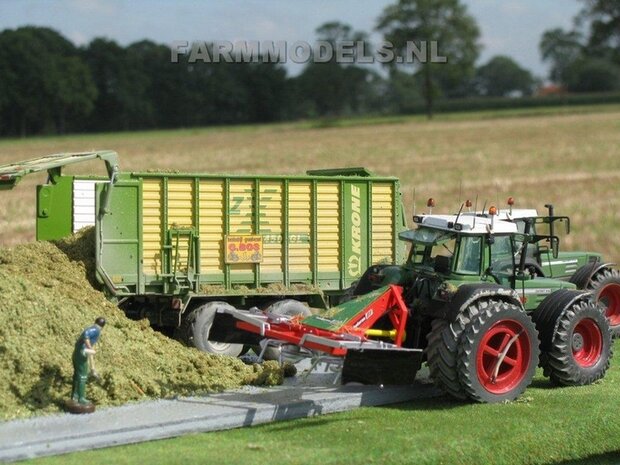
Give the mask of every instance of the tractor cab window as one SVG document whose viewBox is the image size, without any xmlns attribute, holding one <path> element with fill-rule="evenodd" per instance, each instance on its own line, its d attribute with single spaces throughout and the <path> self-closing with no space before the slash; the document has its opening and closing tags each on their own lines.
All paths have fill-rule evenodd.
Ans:
<svg viewBox="0 0 620 465">
<path fill-rule="evenodd" d="M 461 236 L 458 249 L 458 254 L 454 271 L 457 273 L 463 274 L 480 275 L 480 267 L 482 250 L 483 238 L 482 236 Z"/>
<path fill-rule="evenodd" d="M 511 236 L 494 236 L 494 240 L 491 246 L 491 268 L 494 273 L 500 275 L 512 275 L 515 267 L 513 242 Z M 517 250 L 520 245 L 521 244 L 517 244 Z"/>
<path fill-rule="evenodd" d="M 419 265 L 427 267 L 431 269 L 435 267 L 435 262 L 437 257 L 446 257 L 451 261 L 455 248 L 455 237 L 454 233 L 422 227 L 417 229 L 400 234 L 402 238 L 412 243 L 408 261 L 411 265 Z M 439 260 L 445 262 L 445 258 Z"/>
<path fill-rule="evenodd" d="M 453 238 L 446 239 L 432 245 L 428 244 L 414 244 L 410 256 L 411 263 L 415 265 L 422 265 L 434 269 L 437 262 L 447 263 L 449 269 L 454 253 L 456 240 Z M 441 267 L 444 268 L 446 264 Z"/>
<path fill-rule="evenodd" d="M 516 223 L 518 231 L 521 235 L 518 235 L 515 239 L 515 251 L 514 253 L 517 263 L 520 259 L 521 251 L 523 250 L 524 246 L 523 236 L 520 236 L 525 233 L 525 221 L 519 219 Z M 527 254 L 528 258 L 535 259 L 539 247 L 539 243 L 528 243 Z M 535 235 L 536 231 L 535 224 L 532 223 L 530 228 L 529 235 Z"/>
</svg>

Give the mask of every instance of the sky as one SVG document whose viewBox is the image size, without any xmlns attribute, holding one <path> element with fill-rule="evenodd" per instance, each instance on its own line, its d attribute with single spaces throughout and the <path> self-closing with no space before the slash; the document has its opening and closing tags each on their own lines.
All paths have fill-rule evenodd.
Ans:
<svg viewBox="0 0 620 465">
<path fill-rule="evenodd" d="M 315 38 L 314 30 L 323 23 L 336 20 L 349 24 L 355 29 L 371 33 L 371 39 L 378 43 L 382 37 L 374 31 L 376 19 L 392 0 L 204 0 L 0 0 L 0 29 L 14 28 L 25 25 L 47 26 L 57 30 L 78 45 L 86 44 L 95 37 L 106 37 L 124 45 L 144 39 L 167 44 L 180 40 L 191 42 L 195 40 L 213 41 L 217 40 L 240 41 L 244 40 L 273 41 L 283 40 L 288 42 L 303 41 L 312 42 Z M 538 53 L 538 41 L 545 30 L 557 27 L 571 28 L 574 15 L 582 8 L 579 0 L 463 0 L 479 24 L 483 48 L 479 65 L 498 54 L 508 55 L 539 77 L 545 77 L 548 70 Z M 299 71 L 292 67 L 290 71 L 294 74 Z"/>
</svg>

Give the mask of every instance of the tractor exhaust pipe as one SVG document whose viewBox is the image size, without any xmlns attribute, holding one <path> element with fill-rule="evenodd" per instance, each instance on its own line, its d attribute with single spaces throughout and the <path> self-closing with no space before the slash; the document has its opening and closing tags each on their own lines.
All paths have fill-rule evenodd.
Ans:
<svg viewBox="0 0 620 465">
<path fill-rule="evenodd" d="M 545 208 L 549 209 L 548 210 L 548 215 L 550 219 L 549 228 L 549 233 L 552 238 L 555 234 L 554 233 L 554 206 L 551 204 L 545 204 Z"/>
</svg>

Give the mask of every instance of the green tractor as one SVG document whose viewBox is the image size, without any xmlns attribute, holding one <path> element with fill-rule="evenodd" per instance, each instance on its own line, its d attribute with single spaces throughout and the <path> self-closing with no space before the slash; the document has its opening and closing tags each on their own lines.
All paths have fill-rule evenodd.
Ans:
<svg viewBox="0 0 620 465">
<path fill-rule="evenodd" d="M 482 402 L 498 402 L 517 398 L 530 383 L 539 364 L 553 383 L 560 385 L 586 385 L 604 377 L 609 366 L 612 350 L 611 328 L 602 304 L 592 297 L 592 291 L 581 290 L 570 280 L 545 277 L 531 271 L 527 265 L 530 247 L 545 241 L 554 260 L 558 259 L 559 238 L 553 234 L 545 235 L 535 234 L 533 228 L 540 221 L 532 217 L 522 217 L 523 228 L 519 228 L 516 222 L 501 218 L 492 206 L 488 215 L 465 214 L 449 215 L 414 215 L 417 228 L 400 234 L 401 239 L 410 243 L 410 252 L 405 265 L 382 265 L 369 268 L 353 290 L 353 295 L 362 295 L 391 284 L 403 287 L 402 296 L 409 310 L 406 346 L 423 349 L 433 381 L 450 395 L 460 399 L 471 399 Z"/>
<path fill-rule="evenodd" d="M 570 219 L 566 216 L 555 216 L 553 205 L 549 204 L 544 205 L 549 215 L 539 215 L 536 209 L 513 209 L 514 200 L 511 196 L 507 202 L 509 209 L 496 213 L 496 218 L 503 220 L 514 222 L 519 232 L 523 233 L 526 226 L 526 219 L 530 224 L 530 233 L 531 241 L 528 246 L 525 261 L 525 269 L 532 275 L 557 279 L 566 280 L 574 284 L 577 288 L 592 291 L 594 300 L 602 303 L 606 308 L 606 315 L 609 320 L 614 338 L 620 336 L 620 272 L 614 268 L 615 263 L 603 262 L 601 253 L 586 251 L 561 251 L 555 250 L 551 243 L 558 227 L 564 230 L 565 235 L 570 233 Z M 475 215 L 489 218 L 489 214 L 482 212 Z M 465 215 L 471 215 L 468 211 Z"/>
</svg>

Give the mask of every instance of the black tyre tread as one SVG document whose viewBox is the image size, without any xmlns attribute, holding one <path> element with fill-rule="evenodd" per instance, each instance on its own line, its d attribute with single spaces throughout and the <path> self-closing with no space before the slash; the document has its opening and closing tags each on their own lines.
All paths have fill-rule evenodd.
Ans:
<svg viewBox="0 0 620 465">
<path fill-rule="evenodd" d="M 283 299 L 285 300 L 278 301 L 269 306 L 265 311 L 272 314 L 276 315 L 293 317 L 294 316 L 301 315 L 305 317 L 311 315 L 312 313 L 308 306 L 305 305 L 300 301 L 292 299 Z"/>
<path fill-rule="evenodd" d="M 547 353 L 549 376 L 553 384 L 568 386 L 578 386 L 590 384 L 604 377 L 609 366 L 613 351 L 611 332 L 608 322 L 604 315 L 603 309 L 588 302 L 578 302 L 561 315 L 557 331 L 554 337 L 552 349 Z M 597 322 L 603 335 L 603 347 L 601 358 L 597 364 L 592 367 L 585 368 L 581 367 L 573 359 L 571 339 L 576 322 L 586 317 L 590 318 Z"/>
<path fill-rule="evenodd" d="M 458 352 L 458 368 L 459 380 L 468 398 L 478 402 L 492 402 L 513 400 L 523 393 L 532 380 L 539 360 L 539 347 L 537 331 L 534 323 L 523 309 L 509 302 L 495 300 L 474 318 L 463 333 Z M 473 380 L 477 380 L 477 371 L 475 365 L 470 362 L 473 350 L 475 344 L 484 333 L 482 329 L 487 322 L 499 314 L 505 314 L 508 318 L 512 312 L 512 317 L 520 316 L 522 324 L 529 329 L 532 342 L 530 349 L 532 357 L 528 372 L 519 386 L 507 394 L 494 396 L 493 394 L 483 395 L 484 393 L 474 385 Z"/>
<path fill-rule="evenodd" d="M 244 348 L 243 344 L 230 343 L 229 348 L 224 351 L 211 350 L 207 347 L 201 347 L 200 342 L 196 340 L 196 326 L 201 323 L 201 318 L 207 318 L 202 316 L 201 313 L 207 311 L 215 313 L 218 306 L 230 306 L 228 303 L 220 301 L 213 301 L 200 306 L 195 309 L 187 316 L 188 334 L 188 346 L 193 347 L 205 352 L 221 355 L 227 355 L 235 357 L 239 356 L 243 352 Z"/>
<path fill-rule="evenodd" d="M 576 285 L 578 289 L 588 289 L 590 282 L 590 277 L 597 267 L 600 266 L 600 262 L 592 262 L 582 266 L 569 278 L 569 282 Z"/>
<path fill-rule="evenodd" d="M 285 316 L 292 317 L 298 315 L 309 316 L 312 314 L 309 308 L 299 301 L 292 299 L 283 299 L 285 300 L 278 301 L 269 306 L 264 312 L 280 316 Z M 267 347 L 262 355 L 265 360 L 280 360 L 280 354 L 279 350 L 273 347 Z"/>
<path fill-rule="evenodd" d="M 448 394 L 460 399 L 465 398 L 457 378 L 456 380 L 451 379 L 451 370 L 449 361 L 445 360 L 443 352 L 448 351 L 443 346 L 443 333 L 449 325 L 448 321 L 435 319 L 431 322 L 432 328 L 427 337 L 428 344 L 427 349 L 427 360 L 429 368 L 430 376 L 436 386 Z"/>
<path fill-rule="evenodd" d="M 180 342 L 184 345 L 188 347 L 195 347 L 193 344 L 193 339 L 192 328 L 195 321 L 196 314 L 192 310 L 188 314 L 183 316 L 180 326 L 175 330 L 174 335 L 174 339 Z"/>
<path fill-rule="evenodd" d="M 428 344 L 427 349 L 427 359 L 431 378 L 438 387 L 451 396 L 461 400 L 467 397 L 459 380 L 457 366 L 457 355 L 459 342 L 464 330 L 471 320 L 475 316 L 490 303 L 487 299 L 475 302 L 457 315 L 453 322 L 437 319 L 431 322 L 432 328 L 427 337 Z"/>
<path fill-rule="evenodd" d="M 570 302 L 580 295 L 583 295 L 583 301 L 588 300 L 588 294 L 583 292 L 567 289 L 561 289 L 554 292 L 544 299 L 538 307 L 532 314 L 532 319 L 534 322 L 539 335 L 541 356 L 540 359 L 540 365 L 545 371 L 547 370 L 546 355 L 551 349 L 555 324 L 559 316 Z M 546 371 L 544 375 L 548 376 Z"/>
<path fill-rule="evenodd" d="M 569 296 L 573 296 L 575 292 L 565 289 L 561 289 L 554 292 L 545 299 L 531 315 L 539 335 L 540 345 L 540 352 L 539 365 L 543 370 L 544 376 L 549 377 L 551 372 L 548 361 L 548 353 L 551 349 L 552 345 L 555 322 L 565 307 L 570 301 Z"/>
<path fill-rule="evenodd" d="M 588 284 L 587 288 L 592 290 L 596 290 L 603 284 L 608 282 L 611 278 L 612 282 L 620 282 L 620 270 L 605 267 L 600 270 L 593 276 Z"/>
<path fill-rule="evenodd" d="M 593 298 L 594 302 L 598 303 L 598 292 L 605 284 L 614 283 L 620 284 L 620 270 L 605 267 L 595 274 L 587 287 L 593 291 Z M 611 333 L 613 338 L 617 338 L 620 337 L 620 324 L 618 325 L 611 326 Z"/>
</svg>

